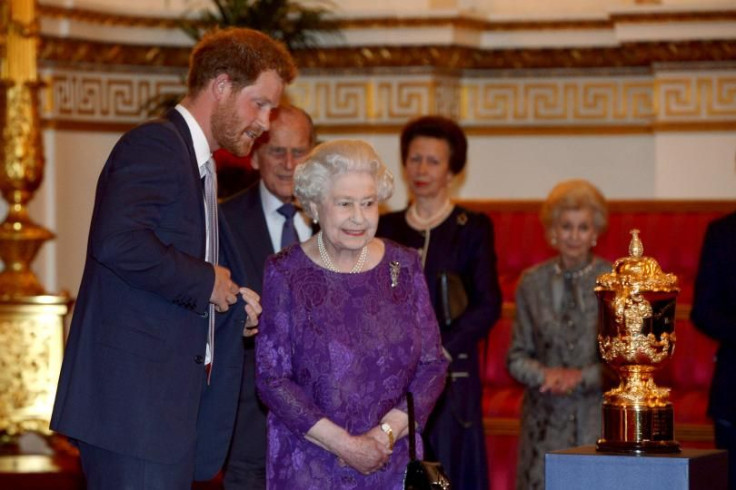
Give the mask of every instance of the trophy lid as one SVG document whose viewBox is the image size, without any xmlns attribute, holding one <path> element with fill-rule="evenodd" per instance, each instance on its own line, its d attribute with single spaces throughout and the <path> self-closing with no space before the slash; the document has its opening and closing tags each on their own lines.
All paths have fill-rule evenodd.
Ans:
<svg viewBox="0 0 736 490">
<path fill-rule="evenodd" d="M 643 256 L 644 248 L 637 229 L 630 230 L 632 237 L 629 247 L 629 256 L 616 260 L 611 273 L 602 274 L 597 278 L 595 291 L 608 290 L 619 290 L 623 286 L 641 292 L 649 291 L 656 292 L 679 292 L 678 279 L 674 274 L 664 273 L 655 259 Z"/>
</svg>

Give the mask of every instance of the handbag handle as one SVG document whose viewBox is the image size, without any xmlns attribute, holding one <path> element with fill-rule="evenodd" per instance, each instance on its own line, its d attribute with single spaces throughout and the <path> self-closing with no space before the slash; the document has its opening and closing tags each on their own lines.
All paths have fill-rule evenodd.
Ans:
<svg viewBox="0 0 736 490">
<path fill-rule="evenodd" d="M 413 396 L 412 392 L 407 392 L 406 396 L 407 404 L 408 417 L 409 443 L 409 453 L 410 461 L 416 461 L 416 450 L 415 443 L 416 445 L 415 430 L 414 403 Z"/>
</svg>

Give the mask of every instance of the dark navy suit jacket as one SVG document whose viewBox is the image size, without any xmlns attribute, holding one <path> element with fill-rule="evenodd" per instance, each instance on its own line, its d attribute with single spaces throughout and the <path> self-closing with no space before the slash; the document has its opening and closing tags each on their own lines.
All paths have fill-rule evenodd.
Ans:
<svg viewBox="0 0 736 490">
<path fill-rule="evenodd" d="M 709 413 L 713 418 L 736 422 L 736 344 L 736 212 L 709 223 L 704 240 L 695 287 L 691 319 L 697 328 L 720 343 L 711 389 Z"/>
<path fill-rule="evenodd" d="M 267 257 L 275 252 L 273 247 L 262 206 L 259 181 L 256 182 L 243 191 L 231 197 L 221 204 L 222 216 L 228 223 L 244 269 L 244 273 L 248 280 L 246 286 L 261 294 L 264 269 Z"/>
<path fill-rule="evenodd" d="M 51 429 L 107 450 L 161 463 L 174 463 L 196 444 L 196 479 L 208 478 L 219 470 L 228 447 L 234 419 L 243 360 L 241 337 L 245 317 L 242 301 L 232 307 L 227 314 L 218 315 L 212 382 L 206 389 L 203 364 L 208 326 L 207 310 L 214 279 L 213 267 L 204 261 L 206 230 L 200 177 L 189 130 L 178 111 L 171 111 L 165 120 L 148 122 L 124 134 L 111 152 L 98 181 L 84 272 L 67 344 L 51 424 Z M 235 271 L 243 270 L 233 249 L 227 223 L 221 220 L 221 262 Z M 234 275 L 235 282 L 242 283 L 245 278 Z"/>
</svg>

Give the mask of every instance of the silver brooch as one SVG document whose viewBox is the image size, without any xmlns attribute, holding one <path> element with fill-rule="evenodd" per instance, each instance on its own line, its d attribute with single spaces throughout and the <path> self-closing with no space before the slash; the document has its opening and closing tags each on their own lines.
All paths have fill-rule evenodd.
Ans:
<svg viewBox="0 0 736 490">
<path fill-rule="evenodd" d="M 390 269 L 391 289 L 397 287 L 398 283 L 399 276 L 400 270 L 400 263 L 397 261 L 391 261 L 389 265 Z"/>
</svg>

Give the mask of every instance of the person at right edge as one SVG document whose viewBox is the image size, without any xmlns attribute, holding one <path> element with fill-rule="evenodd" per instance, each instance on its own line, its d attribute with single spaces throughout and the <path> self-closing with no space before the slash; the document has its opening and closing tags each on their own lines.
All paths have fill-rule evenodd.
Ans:
<svg viewBox="0 0 736 490">
<path fill-rule="evenodd" d="M 555 185 L 544 203 L 540 215 L 549 244 L 558 251 L 558 255 L 524 271 L 516 291 L 516 313 L 510 346 L 507 356 L 507 367 L 511 376 L 525 386 L 522 408 L 516 483 L 517 490 L 545 489 L 545 452 L 595 443 L 601 432 L 601 407 L 604 384 L 609 378 L 598 354 L 598 305 L 594 290 L 597 277 L 612 270 L 611 264 L 592 253 L 598 237 L 606 229 L 608 212 L 604 198 L 595 186 L 584 180 L 569 180 Z"/>
<path fill-rule="evenodd" d="M 736 211 L 710 223 L 705 234 L 695 285 L 691 320 L 696 327 L 710 337 L 719 342 L 714 373 L 711 386 L 708 413 L 714 421 L 716 447 L 728 450 L 728 458 L 729 490 L 736 490 L 736 278 Z"/>
<path fill-rule="evenodd" d="M 410 121 L 401 133 L 401 156 L 406 178 L 413 197 L 411 205 L 405 210 L 388 214 L 381 218 L 377 234 L 420 251 L 432 303 L 439 322 L 445 355 L 451 360 L 447 384 L 430 417 L 425 431 L 428 457 L 439 459 L 455 490 L 487 490 L 489 486 L 484 430 L 482 423 L 481 390 L 478 345 L 498 319 L 501 311 L 501 293 L 497 275 L 492 221 L 485 215 L 473 212 L 453 204 L 450 198 L 450 184 L 466 165 L 467 139 L 461 128 L 452 120 L 437 116 L 426 116 Z"/>
</svg>

